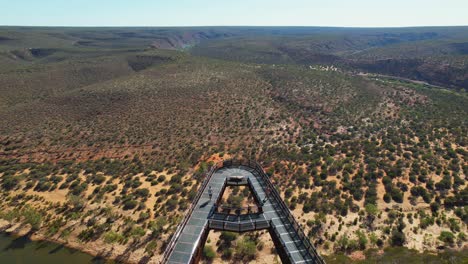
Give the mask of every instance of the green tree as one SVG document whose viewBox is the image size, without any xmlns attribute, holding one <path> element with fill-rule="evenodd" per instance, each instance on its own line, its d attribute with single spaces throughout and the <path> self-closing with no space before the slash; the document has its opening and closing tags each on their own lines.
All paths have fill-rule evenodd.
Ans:
<svg viewBox="0 0 468 264">
<path fill-rule="evenodd" d="M 369 240 L 371 244 L 372 245 L 376 245 L 378 240 L 378 238 L 376 234 L 374 233 L 370 233 L 369 236 Z"/>
<path fill-rule="evenodd" d="M 113 231 L 109 231 L 105 233 L 103 237 L 105 242 L 109 244 L 119 243 L 123 243 L 125 241 L 125 237 L 121 234 Z"/>
<path fill-rule="evenodd" d="M 349 240 L 347 234 L 344 234 L 338 239 L 337 244 L 342 251 L 344 251 L 348 248 Z"/>
<path fill-rule="evenodd" d="M 391 245 L 394 246 L 403 246 L 406 240 L 406 237 L 404 233 L 403 232 L 396 229 L 395 228 L 392 232 L 391 239 Z"/>
<path fill-rule="evenodd" d="M 236 233 L 227 231 L 223 231 L 220 236 L 220 238 L 225 245 L 230 246 L 232 242 L 236 240 L 238 236 Z"/>
<path fill-rule="evenodd" d="M 368 242 L 367 236 L 360 230 L 358 230 L 356 234 L 358 238 L 359 247 L 362 251 L 363 250 L 365 249 Z"/>
<path fill-rule="evenodd" d="M 141 227 L 136 225 L 134 226 L 133 226 L 131 230 L 130 235 L 135 238 L 139 238 L 145 235 L 146 231 Z"/>
<path fill-rule="evenodd" d="M 249 237 L 245 237 L 245 238 L 237 243 L 236 250 L 236 258 L 240 260 L 247 261 L 255 259 L 256 253 L 256 247 L 255 242 L 250 239 Z"/>
<path fill-rule="evenodd" d="M 40 227 L 42 223 L 42 214 L 33 208 L 28 205 L 27 205 L 22 211 L 21 213 L 24 218 L 24 221 L 29 224 L 30 224 L 33 230 L 38 230 Z"/>
<path fill-rule="evenodd" d="M 438 239 L 447 244 L 453 245 L 452 244 L 454 243 L 455 239 L 455 238 L 454 234 L 448 231 L 442 231 L 438 238 Z"/>
<path fill-rule="evenodd" d="M 157 248 L 157 241 L 155 240 L 150 241 L 148 244 L 147 244 L 145 248 L 145 252 L 152 256 L 154 253 L 154 252 Z"/>
<path fill-rule="evenodd" d="M 366 204 L 365 209 L 365 210 L 367 214 L 367 224 L 371 229 L 373 224 L 373 223 L 375 219 L 379 212 L 379 211 L 376 205 L 372 204 Z"/>
<path fill-rule="evenodd" d="M 17 187 L 19 181 L 18 177 L 17 177 L 13 175 L 4 175 L 2 181 L 2 187 L 6 190 L 11 190 Z"/>
<path fill-rule="evenodd" d="M 208 245 L 204 247 L 203 251 L 203 255 L 204 259 L 205 259 L 210 262 L 216 257 L 216 253 L 212 247 Z"/>
</svg>

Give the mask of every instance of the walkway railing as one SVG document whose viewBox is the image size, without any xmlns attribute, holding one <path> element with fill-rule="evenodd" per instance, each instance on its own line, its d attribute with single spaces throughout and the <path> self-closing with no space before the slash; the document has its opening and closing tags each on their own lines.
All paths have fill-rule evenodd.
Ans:
<svg viewBox="0 0 468 264">
<path fill-rule="evenodd" d="M 207 172 L 206 176 L 199 189 L 193 201 L 181 222 L 178 226 L 166 248 L 161 263 L 166 263 L 168 259 L 176 244 L 176 243 L 180 236 L 183 229 L 187 223 L 192 213 L 201 197 L 203 192 L 215 171 L 223 166 L 221 162 L 212 166 L 210 170 Z"/>
<path fill-rule="evenodd" d="M 260 205 L 260 210 L 264 211 L 262 209 L 263 200 L 262 202 L 260 195 L 259 197 L 258 191 L 253 187 L 253 184 L 249 177 L 248 180 L 248 184 L 250 187 L 252 193 L 253 193 L 255 201 Z"/>
<path fill-rule="evenodd" d="M 312 244 L 309 239 L 305 234 L 300 225 L 296 220 L 292 214 L 289 208 L 281 197 L 277 189 L 272 183 L 268 176 L 264 171 L 262 167 L 255 161 L 249 160 L 227 160 L 223 162 L 223 167 L 228 167 L 245 166 L 254 169 L 262 178 L 267 185 L 269 192 L 270 197 L 269 198 L 273 197 L 276 203 L 280 206 L 282 211 L 286 216 L 292 227 L 298 235 L 304 246 L 308 251 L 304 253 L 309 253 L 314 260 L 318 263 L 326 263 L 317 252 L 315 248 Z"/>
<path fill-rule="evenodd" d="M 246 221 L 233 222 L 221 220 L 210 219 L 209 222 L 209 228 L 212 229 L 223 231 L 243 232 L 259 230 L 268 229 L 270 226 L 271 221 L 270 220 L 262 219 Z"/>
<path fill-rule="evenodd" d="M 273 198 L 275 201 L 281 208 L 287 219 L 291 224 L 291 226 L 298 235 L 304 246 L 307 249 L 305 253 L 310 255 L 316 263 L 325 263 L 323 259 L 318 254 L 315 248 L 311 243 L 309 239 L 305 234 L 302 229 L 281 197 L 278 191 L 264 171 L 262 167 L 256 162 L 251 160 L 225 160 L 214 165 L 207 174 L 192 203 L 185 215 L 182 221 L 178 226 L 166 248 L 165 252 L 161 261 L 161 263 L 166 263 L 176 244 L 180 236 L 183 229 L 187 223 L 193 211 L 201 197 L 205 188 L 216 170 L 223 167 L 235 167 L 244 166 L 252 169 L 260 175 L 267 186 L 269 199 Z M 212 222 L 208 224 L 212 225 L 216 222 Z M 223 223 L 222 227 L 226 228 L 225 224 Z M 255 225 L 264 224 L 259 222 Z"/>
<path fill-rule="evenodd" d="M 229 215 L 243 215 L 255 213 L 262 213 L 263 211 L 261 206 L 254 205 L 248 206 L 241 206 L 235 207 L 237 206 L 222 205 L 218 205 L 220 206 L 215 206 L 214 212 L 219 213 L 221 213 Z"/>
</svg>

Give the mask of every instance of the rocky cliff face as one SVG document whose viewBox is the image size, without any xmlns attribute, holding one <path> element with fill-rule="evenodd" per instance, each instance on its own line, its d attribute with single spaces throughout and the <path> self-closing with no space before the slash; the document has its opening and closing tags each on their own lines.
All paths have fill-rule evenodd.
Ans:
<svg viewBox="0 0 468 264">
<path fill-rule="evenodd" d="M 223 33 L 212 31 L 197 31 L 195 32 L 189 32 L 181 34 L 167 35 L 168 36 L 158 37 L 152 42 L 151 46 L 155 48 L 164 49 L 183 49 L 192 46 L 201 42 L 201 41 L 208 40 L 224 38 L 229 37 L 233 35 L 232 33 Z"/>
<path fill-rule="evenodd" d="M 457 90 L 464 88 L 468 89 L 468 65 L 457 66 L 439 61 L 420 59 L 388 59 L 384 60 L 356 60 L 345 62 L 350 66 L 370 72 L 390 75 L 424 81 L 436 85 L 452 87 Z"/>
</svg>

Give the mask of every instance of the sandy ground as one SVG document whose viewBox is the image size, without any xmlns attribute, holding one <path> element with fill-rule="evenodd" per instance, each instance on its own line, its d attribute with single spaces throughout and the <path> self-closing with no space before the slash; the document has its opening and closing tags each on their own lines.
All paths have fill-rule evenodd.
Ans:
<svg viewBox="0 0 468 264">
<path fill-rule="evenodd" d="M 379 199 L 378 208 L 383 214 L 374 221 L 376 237 L 382 237 L 382 228 L 389 225 L 383 221 L 388 218 L 386 210 L 391 209 L 401 209 L 405 215 L 404 220 L 406 224 L 405 233 L 407 242 L 406 247 L 420 251 L 433 250 L 438 246 L 443 244 L 437 238 L 441 231 L 450 231 L 449 227 L 445 223 L 440 226 L 435 224 L 424 230 L 419 228 L 416 233 L 412 231 L 420 224 L 419 218 L 415 219 L 412 224 L 408 222 L 407 213 L 415 214 L 419 210 L 423 210 L 430 214 L 428 205 L 424 203 L 413 205 L 409 203 L 409 190 L 404 196 L 403 204 L 393 203 L 384 203 L 382 197 L 386 190 L 380 180 L 377 189 Z M 78 224 L 78 228 L 72 232 L 69 239 L 63 240 L 57 236 L 51 237 L 39 232 L 33 235 L 33 239 L 46 240 L 60 243 L 94 255 L 104 256 L 108 258 L 124 258 L 132 263 L 140 261 L 143 257 L 147 256 L 144 251 L 144 245 L 135 250 L 129 250 L 132 240 L 126 245 L 110 245 L 101 240 L 85 243 L 79 241 L 75 238 L 84 227 Z M 357 230 L 365 230 L 365 228 L 353 224 L 354 219 L 359 218 L 359 213 L 349 212 L 347 216 L 342 217 L 342 229 L 338 232 L 340 223 L 335 215 L 327 215 L 321 235 L 327 232 L 329 236 L 337 232 L 339 237 L 346 233 L 350 239 L 354 239 Z M 143 184 L 138 188 L 147 188 L 150 194 L 145 204 L 152 213 L 152 217 L 156 217 L 153 209 L 157 199 L 155 193 L 164 188 L 169 188 L 167 181 L 174 175 L 164 171 L 160 173 L 152 172 L 157 178 L 161 175 L 166 175 L 166 181 L 153 186 L 142 173 L 137 175 Z M 43 208 L 44 201 L 52 203 L 63 203 L 67 201 L 68 189 L 59 189 L 49 192 L 36 192 L 30 189 L 25 194 L 41 197 L 43 200 L 33 202 Z M 270 236 L 267 232 L 259 238 L 265 243 L 263 250 L 257 252 L 257 259 L 252 263 L 275 263 L 279 260 L 276 255 L 271 253 L 273 246 Z M 26 234 L 30 231 L 30 226 L 23 226 L 17 223 L 10 223 L 0 219 L 0 229 L 19 235 Z M 113 201 L 113 197 L 123 189 L 123 183 L 119 177 L 112 181 L 118 186 L 116 191 L 106 195 L 102 203 L 87 204 L 88 208 L 95 209 L 100 206 L 108 205 Z M 307 220 L 314 219 L 315 213 L 303 214 L 302 205 L 298 204 L 293 213 L 298 220 L 305 228 L 307 234 L 310 228 L 306 226 Z M 126 211 L 113 207 L 115 212 L 136 220 L 139 216 L 132 211 Z M 213 231 L 210 235 L 211 245 L 216 249 L 216 243 L 220 234 Z M 323 255 L 333 254 L 333 244 L 326 250 L 322 245 L 318 249 Z M 89 197 L 97 186 L 90 183 L 85 195 Z M 408 181 L 407 170 L 402 177 L 401 181 L 405 182 L 410 188 L 414 185 Z M 331 175 L 328 180 L 335 180 L 339 189 L 341 185 L 340 179 Z M 451 212 L 444 212 L 446 219 L 453 218 L 459 219 Z M 299 191 L 295 188 L 293 195 L 298 196 L 301 192 L 312 193 L 309 189 Z M 357 259 L 362 259 L 362 253 L 356 252 L 350 257 Z M 441 180 L 441 175 L 429 175 L 436 182 Z M 209 159 L 216 162 L 221 159 L 217 154 Z M 454 249 L 462 250 L 467 247 L 467 242 L 463 242 L 462 246 Z M 151 258 L 149 263 L 157 263 L 158 255 Z M 24 193 L 21 188 L 11 193 L 13 195 Z M 214 263 L 225 263 L 218 255 Z M 363 208 L 363 200 L 354 203 Z M 80 172 L 79 176 L 83 181 L 87 177 Z M 462 232 L 466 232 L 466 225 L 461 224 Z M 188 175 L 183 180 L 191 180 Z M 74 223 L 67 223 L 68 227 Z M 106 176 L 108 181 L 111 176 Z M 423 198 L 418 198 L 419 203 Z M 28 173 L 27 170 L 21 173 Z M 66 177 L 62 181 L 58 186 L 64 181 Z"/>
<path fill-rule="evenodd" d="M 261 264 L 265 264 L 282 263 L 278 255 L 272 252 L 274 245 L 272 240 L 268 232 L 262 231 L 259 238 L 264 244 L 262 250 L 257 250 L 256 259 L 249 262 L 250 263 Z M 210 231 L 206 245 L 212 246 L 215 251 L 217 248 L 216 244 L 219 240 L 219 235 L 220 237 L 221 232 L 216 232 Z M 236 262 L 232 260 L 228 261 L 222 259 L 220 254 L 218 253 L 217 257 L 213 260 L 212 264 L 232 263 Z M 243 239 L 240 235 L 238 239 Z M 235 247 L 235 242 L 233 242 L 233 247 Z M 250 232 L 246 234 L 251 234 Z"/>
</svg>

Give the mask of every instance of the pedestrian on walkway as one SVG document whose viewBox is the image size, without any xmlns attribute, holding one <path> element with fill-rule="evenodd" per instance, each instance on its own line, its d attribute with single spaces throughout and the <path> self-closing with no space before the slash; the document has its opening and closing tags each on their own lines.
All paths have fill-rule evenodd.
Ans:
<svg viewBox="0 0 468 264">
<path fill-rule="evenodd" d="M 209 197 L 210 201 L 212 198 L 212 189 L 210 185 L 209 187 L 208 191 Z"/>
<path fill-rule="evenodd" d="M 270 195 L 271 191 L 271 188 L 269 187 L 268 186 L 265 192 L 265 196 L 263 200 L 262 199 L 262 204 L 265 204 L 267 200 L 269 195 Z"/>
</svg>

